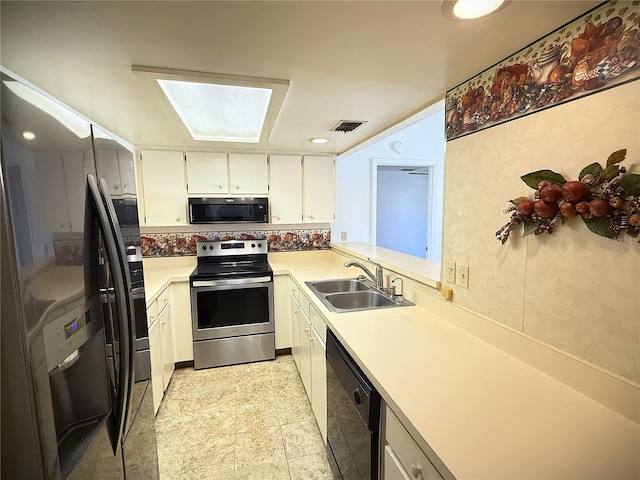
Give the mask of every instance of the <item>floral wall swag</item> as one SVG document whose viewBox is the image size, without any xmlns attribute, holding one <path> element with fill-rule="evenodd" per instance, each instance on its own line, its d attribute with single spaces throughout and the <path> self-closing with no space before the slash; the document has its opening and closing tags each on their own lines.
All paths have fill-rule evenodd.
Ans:
<svg viewBox="0 0 640 480">
<path fill-rule="evenodd" d="M 592 232 L 605 237 L 615 239 L 623 232 L 635 238 L 640 244 L 640 174 L 629 173 L 625 167 L 618 165 L 626 158 L 626 148 L 611 153 L 608 158 L 604 167 L 596 162 L 586 166 L 580 172 L 577 180 L 567 180 L 561 175 L 551 170 L 541 170 L 524 175 L 520 178 L 535 191 L 534 199 L 519 197 L 510 201 L 513 205 L 504 211 L 510 215 L 510 221 L 495 233 L 503 245 L 507 240 L 511 231 L 523 225 L 523 237 L 532 233 L 536 235 L 544 233 L 550 234 L 559 223 L 564 224 L 567 219 L 579 216 Z"/>
</svg>

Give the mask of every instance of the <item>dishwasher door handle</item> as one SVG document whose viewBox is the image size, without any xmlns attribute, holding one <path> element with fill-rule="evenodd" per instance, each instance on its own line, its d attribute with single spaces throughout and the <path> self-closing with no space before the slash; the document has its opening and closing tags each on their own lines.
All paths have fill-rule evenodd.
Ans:
<svg viewBox="0 0 640 480">
<path fill-rule="evenodd" d="M 362 404 L 362 400 L 360 391 L 357 388 L 353 393 L 353 399 L 356 405 L 360 405 Z"/>
</svg>

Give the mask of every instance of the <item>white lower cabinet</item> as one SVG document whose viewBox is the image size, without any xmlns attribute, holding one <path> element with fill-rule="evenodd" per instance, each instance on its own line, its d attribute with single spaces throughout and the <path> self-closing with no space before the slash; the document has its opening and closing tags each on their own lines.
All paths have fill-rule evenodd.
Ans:
<svg viewBox="0 0 640 480">
<path fill-rule="evenodd" d="M 384 414 L 385 419 L 384 432 L 383 476 L 382 480 L 408 480 L 412 479 L 427 480 L 443 480 L 443 478 L 414 440 L 390 408 L 385 405 Z"/>
<path fill-rule="evenodd" d="M 166 287 L 157 298 L 147 307 L 147 317 L 149 328 L 149 343 L 151 360 L 152 388 L 154 404 L 154 409 L 156 413 L 159 407 L 174 370 L 174 353 L 171 316 L 170 293 L 170 287 Z"/>
<path fill-rule="evenodd" d="M 296 290 L 292 288 L 292 292 L 290 296 L 291 312 L 291 348 L 293 357 L 298 370 L 300 370 L 300 339 L 299 335 L 300 329 L 299 317 L 301 316 L 300 311 L 300 307 L 296 297 Z"/>
<path fill-rule="evenodd" d="M 290 289 L 289 275 L 274 275 L 274 296 L 275 346 L 276 350 L 283 349 L 291 347 L 291 312 Z"/>
<path fill-rule="evenodd" d="M 164 391 L 162 377 L 162 370 L 161 337 L 159 323 L 155 318 L 149 327 L 149 342 L 151 362 L 152 385 L 152 389 L 154 409 L 154 413 L 157 413 L 162 400 Z"/>
<path fill-rule="evenodd" d="M 315 328 L 311 326 L 310 347 L 311 381 L 311 405 L 323 438 L 326 443 L 327 433 L 327 393 L 326 370 L 326 361 L 325 357 L 326 347 Z"/>
<path fill-rule="evenodd" d="M 327 405 L 325 344 L 326 334 L 326 325 L 322 318 L 299 288 L 295 282 L 291 281 L 292 286 L 291 293 L 292 353 L 315 417 L 325 443 L 327 436 Z"/>
<path fill-rule="evenodd" d="M 189 281 L 175 281 L 170 284 L 171 312 L 172 328 L 174 352 L 174 362 L 193 361 L 193 338 L 191 316 L 190 292 Z"/>
<path fill-rule="evenodd" d="M 308 319 L 303 309 L 300 309 L 299 322 L 299 337 L 300 361 L 298 366 L 301 379 L 309 399 L 311 399 L 312 390 L 311 381 L 311 366 L 310 343 L 311 334 L 310 331 L 311 327 Z"/>
<path fill-rule="evenodd" d="M 174 358 L 174 352 L 171 319 L 171 305 L 167 303 L 158 315 L 158 321 L 160 328 L 162 360 L 162 378 L 163 392 L 167 388 L 175 367 Z"/>
</svg>

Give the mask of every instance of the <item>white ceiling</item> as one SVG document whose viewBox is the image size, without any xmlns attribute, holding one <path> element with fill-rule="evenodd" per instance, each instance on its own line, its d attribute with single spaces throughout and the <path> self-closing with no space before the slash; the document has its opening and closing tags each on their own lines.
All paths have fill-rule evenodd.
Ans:
<svg viewBox="0 0 640 480">
<path fill-rule="evenodd" d="M 469 22 L 455 22 L 441 15 L 442 1 L 210 1 L 12 2 L 4 0 L 0 4 L 1 64 L 137 147 L 309 153 L 341 153 L 441 99 L 448 90 L 600 3 L 596 1 L 538 1 L 514 0 L 506 8 L 486 18 Z M 287 80 L 292 83 L 270 139 L 262 144 L 224 144 L 192 140 L 152 77 L 130 70 L 135 65 Z M 328 131 L 340 120 L 364 120 L 368 123 L 349 134 Z M 318 146 L 307 141 L 308 137 L 327 136 L 331 142 Z"/>
</svg>

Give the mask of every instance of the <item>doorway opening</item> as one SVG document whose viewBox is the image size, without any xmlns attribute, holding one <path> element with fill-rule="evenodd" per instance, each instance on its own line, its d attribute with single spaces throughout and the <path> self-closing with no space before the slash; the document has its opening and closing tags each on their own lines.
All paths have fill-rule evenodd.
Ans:
<svg viewBox="0 0 640 480">
<path fill-rule="evenodd" d="M 372 229 L 373 243 L 377 246 L 425 259 L 432 259 L 431 250 L 439 250 L 433 243 L 438 241 L 434 235 L 434 230 L 432 210 L 434 190 L 434 167 L 436 162 L 425 160 L 404 161 L 400 160 L 386 161 L 382 159 L 373 159 L 372 197 L 373 201 Z"/>
</svg>

